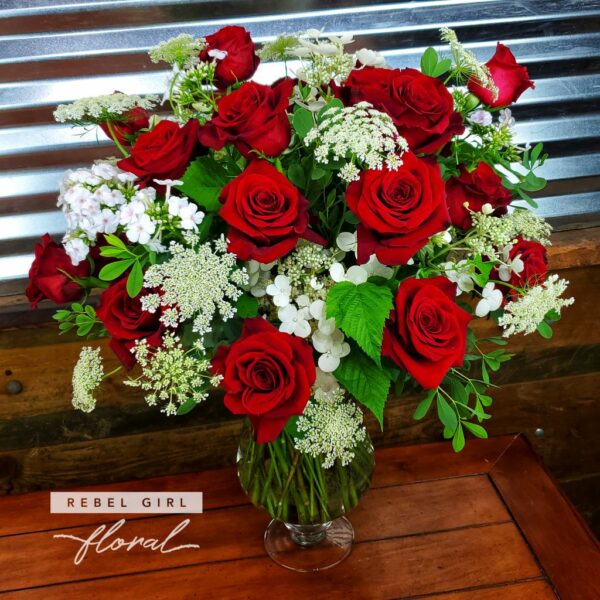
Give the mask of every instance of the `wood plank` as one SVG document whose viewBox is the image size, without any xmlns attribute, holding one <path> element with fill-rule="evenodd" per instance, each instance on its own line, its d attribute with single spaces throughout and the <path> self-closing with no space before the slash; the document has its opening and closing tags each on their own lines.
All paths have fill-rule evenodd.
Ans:
<svg viewBox="0 0 600 600">
<path fill-rule="evenodd" d="M 521 583 L 496 586 L 433 596 L 421 596 L 419 600 L 555 600 L 558 598 L 549 584 L 545 581 L 540 580 Z"/>
<path fill-rule="evenodd" d="M 563 600 L 597 600 L 600 596 L 600 577 L 590 577 L 591 573 L 600 573 L 600 545 L 578 514 L 574 511 L 568 501 L 559 491 L 549 475 L 541 466 L 523 437 L 518 437 L 497 462 L 489 474 L 536 555 Z"/>
<path fill-rule="evenodd" d="M 308 596 L 344 599 L 356 597 L 356 591 L 361 589 L 361 597 L 377 599 L 404 598 L 417 595 L 454 591 L 467 587 L 481 586 L 540 577 L 540 571 L 518 531 L 511 523 L 439 533 L 357 543 L 350 558 L 331 570 L 308 574 L 285 572 L 268 558 L 262 556 L 233 562 L 219 562 L 67 584 L 43 589 L 33 589 L 4 597 L 9 598 L 60 598 L 66 600 L 87 597 L 117 597 L 125 589 L 139 598 L 188 598 L 200 596 L 204 599 L 243 598 L 249 599 L 294 598 Z M 240 544 L 253 543 L 247 538 L 254 534 L 246 522 L 237 530 Z M 357 531 L 358 539 L 362 539 L 362 532 Z M 86 576 L 94 576 L 90 569 Z"/>
<path fill-rule="evenodd" d="M 467 477 L 474 474 L 487 472 L 512 440 L 513 435 L 483 440 L 476 440 L 459 455 L 452 454 L 447 444 L 438 443 L 376 450 L 376 467 L 371 489 L 437 479 L 443 477 Z M 77 487 L 77 491 L 95 490 L 107 490 L 143 491 L 147 490 L 206 491 L 204 502 L 207 509 L 245 504 L 249 501 L 240 488 L 234 468 L 228 468 L 142 480 L 82 487 Z M 7 496 L 0 499 L 1 513 L 7 517 L 0 520 L 0 536 L 32 532 L 32 523 L 37 524 L 35 530 L 50 529 L 103 522 L 102 515 L 49 515 L 49 495 L 47 490 L 25 494 Z"/>
</svg>

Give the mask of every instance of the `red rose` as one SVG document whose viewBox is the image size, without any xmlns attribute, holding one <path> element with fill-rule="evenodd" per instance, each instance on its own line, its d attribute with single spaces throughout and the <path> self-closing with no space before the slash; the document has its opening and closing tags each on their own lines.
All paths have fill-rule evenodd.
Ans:
<svg viewBox="0 0 600 600">
<path fill-rule="evenodd" d="M 251 162 L 244 171 L 223 188 L 220 198 L 223 205 L 218 215 L 230 225 L 227 236 L 229 241 L 228 250 L 242 260 L 253 259 L 263 263 L 268 263 L 287 254 L 294 249 L 300 237 L 311 237 L 315 242 L 314 235 L 308 229 L 308 209 L 309 203 L 289 180 L 266 161 L 257 160 Z"/>
<path fill-rule="evenodd" d="M 527 286 L 534 286 L 541 283 L 545 280 L 547 271 L 547 252 L 545 247 L 538 242 L 524 240 L 520 235 L 517 242 L 513 245 L 508 254 L 509 261 L 511 261 L 518 257 L 523 262 L 523 269 L 518 273 L 512 272 L 511 277 L 508 283 L 519 288 Z"/>
<path fill-rule="evenodd" d="M 255 73 L 260 61 L 255 52 L 255 47 L 250 35 L 242 26 L 225 26 L 213 34 L 205 37 L 207 45 L 199 56 L 202 61 L 216 61 L 215 78 L 215 84 L 220 88 L 225 88 L 239 81 L 247 80 Z M 213 51 L 219 51 L 227 53 L 224 58 L 213 57 L 209 54 Z"/>
<path fill-rule="evenodd" d="M 498 42 L 495 54 L 486 64 L 493 80 L 498 90 L 498 97 L 494 100 L 493 92 L 483 87 L 475 80 L 469 80 L 468 89 L 485 104 L 492 107 L 500 107 L 507 106 L 516 101 L 526 89 L 535 87 L 534 83 L 529 79 L 527 68 L 518 64 L 510 49 Z"/>
<path fill-rule="evenodd" d="M 214 372 L 223 375 L 224 403 L 233 414 L 247 414 L 252 422 L 258 444 L 274 441 L 284 427 L 290 416 L 302 414 L 311 394 L 311 389 L 316 377 L 316 372 L 311 347 L 305 340 L 279 331 L 271 324 L 261 318 L 245 319 L 241 337 L 230 346 L 219 346 L 212 361 Z"/>
<path fill-rule="evenodd" d="M 458 367 L 462 365 L 466 350 L 467 328 L 472 316 L 455 304 L 456 286 L 444 276 L 427 279 L 408 278 L 400 283 L 395 301 L 395 309 L 385 327 L 382 348 L 382 355 L 388 357 L 405 370 L 424 388 L 436 388 L 451 367 Z"/>
<path fill-rule="evenodd" d="M 120 168 L 135 174 L 147 185 L 152 183 L 153 179 L 177 179 L 183 175 L 195 152 L 197 145 L 197 135 L 199 124 L 197 120 L 190 120 L 182 127 L 170 120 L 162 120 L 151 131 L 141 134 L 131 149 L 131 156 L 120 160 L 117 164 Z"/>
<path fill-rule="evenodd" d="M 403 164 L 395 172 L 387 169 L 363 171 L 359 180 L 351 183 L 346 190 L 346 202 L 351 211 L 361 219 L 358 228 L 358 263 L 367 262 L 372 254 L 376 254 L 379 261 L 388 265 L 404 264 L 427 243 L 431 236 L 445 229 L 450 224 L 445 198 L 444 183 L 441 177 L 438 165 L 427 160 L 418 158 L 408 151 L 402 156 Z"/>
<path fill-rule="evenodd" d="M 268 156 L 277 156 L 288 147 L 291 137 L 291 129 L 289 119 L 286 111 L 293 88 L 293 82 L 287 78 L 276 83 L 272 87 L 252 82 L 245 83 L 237 90 L 219 99 L 217 114 L 200 129 L 199 140 L 205 146 L 219 150 L 230 142 L 247 158 L 256 157 L 256 151 Z"/>
<path fill-rule="evenodd" d="M 148 128 L 149 124 L 149 118 L 150 114 L 144 109 L 140 107 L 136 107 L 126 113 L 124 113 L 119 121 L 111 121 L 110 126 L 112 129 L 112 135 L 107 122 L 102 122 L 99 124 L 101 128 L 108 137 L 113 140 L 113 134 L 120 144 L 127 146 L 131 145 L 131 137 L 135 135 L 139 130 Z"/>
<path fill-rule="evenodd" d="M 433 153 L 447 143 L 452 136 L 463 132 L 464 128 L 461 115 L 454 111 L 453 98 L 441 81 L 410 68 L 400 70 L 368 67 L 352 71 L 339 92 L 346 104 L 355 104 L 361 101 L 367 101 L 377 109 L 388 114 L 393 120 L 399 133 L 407 140 L 411 150 L 416 153 Z"/>
<path fill-rule="evenodd" d="M 150 313 L 143 310 L 141 304 L 140 295 L 134 298 L 130 297 L 126 289 L 127 278 L 123 278 L 102 292 L 96 312 L 111 337 L 110 346 L 127 369 L 134 367 L 136 361 L 130 350 L 134 345 L 135 340 L 145 338 L 150 346 L 157 347 L 161 345 L 163 326 L 160 320 L 160 312 Z"/>
<path fill-rule="evenodd" d="M 452 224 L 463 229 L 469 229 L 472 225 L 471 213 L 465 208 L 464 203 L 468 201 L 469 209 L 474 212 L 480 212 L 484 204 L 490 204 L 494 210 L 493 215 L 498 216 L 506 214 L 508 205 L 512 202 L 512 193 L 502 185 L 502 180 L 487 163 L 480 162 L 475 170 L 469 172 L 465 167 L 461 165 L 459 177 L 452 177 L 446 183 L 447 203 Z"/>
<path fill-rule="evenodd" d="M 40 301 L 48 299 L 57 304 L 61 304 L 78 300 L 83 294 L 83 290 L 80 285 L 71 280 L 69 276 L 77 278 L 84 278 L 90 276 L 90 263 L 86 260 L 80 262 L 77 266 L 73 265 L 70 258 L 65 251 L 63 247 L 52 240 L 48 233 L 41 237 L 41 243 L 36 243 L 34 251 L 35 257 L 29 272 L 29 284 L 25 291 L 32 308 L 36 308 Z"/>
</svg>

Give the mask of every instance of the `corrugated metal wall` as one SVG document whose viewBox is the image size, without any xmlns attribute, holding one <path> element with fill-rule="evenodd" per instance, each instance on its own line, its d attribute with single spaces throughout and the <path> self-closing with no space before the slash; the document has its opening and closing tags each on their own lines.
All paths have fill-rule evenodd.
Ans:
<svg viewBox="0 0 600 600">
<path fill-rule="evenodd" d="M 57 182 L 63 170 L 111 154 L 111 143 L 93 133 L 81 136 L 67 125 L 53 124 L 52 112 L 57 103 L 118 90 L 129 93 L 162 93 L 166 72 L 148 60 L 146 52 L 151 45 L 182 32 L 203 36 L 228 23 L 244 25 L 259 42 L 281 33 L 315 27 L 334 33 L 351 32 L 359 45 L 383 51 L 391 65 L 417 67 L 420 55 L 427 45 L 439 46 L 437 29 L 446 23 L 456 29 L 460 38 L 484 61 L 492 54 L 496 39 L 508 44 L 536 81 L 536 89 L 526 91 L 514 112 L 520 142 L 544 141 L 551 156 L 541 174 L 551 181 L 539 200 L 540 212 L 560 228 L 585 227 L 600 224 L 600 0 L 432 0 L 372 3 L 355 0 L 191 0 L 0 0 L 0 295 L 22 293 L 35 239 L 45 232 L 60 235 L 63 230 L 62 215 L 56 208 Z M 279 65 L 262 65 L 257 76 L 261 81 L 270 81 L 280 74 Z"/>
</svg>

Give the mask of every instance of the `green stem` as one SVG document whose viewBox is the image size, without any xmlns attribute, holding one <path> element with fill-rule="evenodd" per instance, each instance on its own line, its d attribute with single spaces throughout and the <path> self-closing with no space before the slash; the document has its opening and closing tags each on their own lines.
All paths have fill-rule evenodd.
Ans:
<svg viewBox="0 0 600 600">
<path fill-rule="evenodd" d="M 123 366 L 119 366 L 107 373 L 102 377 L 102 380 L 106 379 L 109 377 L 122 370 Z"/>
<path fill-rule="evenodd" d="M 106 121 L 108 130 L 109 130 L 112 139 L 125 158 L 129 157 L 129 154 L 124 148 L 119 141 L 113 128 L 111 121 Z"/>
</svg>

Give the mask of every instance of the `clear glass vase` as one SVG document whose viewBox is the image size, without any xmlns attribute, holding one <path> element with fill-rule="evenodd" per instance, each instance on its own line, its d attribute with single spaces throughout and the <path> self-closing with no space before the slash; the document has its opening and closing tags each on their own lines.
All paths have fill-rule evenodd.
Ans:
<svg viewBox="0 0 600 600">
<path fill-rule="evenodd" d="M 237 457 L 238 476 L 243 489 L 255 506 L 265 509 L 273 519 L 265 531 L 265 547 L 271 558 L 283 566 L 298 571 L 315 571 L 332 567 L 348 556 L 351 550 L 354 534 L 352 526 L 344 515 L 357 505 L 362 495 L 368 490 L 375 465 L 373 447 L 369 436 L 354 449 L 354 459 L 344 466 L 338 459 L 330 468 L 323 468 L 323 457 L 313 457 L 295 450 L 293 438 L 284 431 L 273 443 L 261 444 L 255 443 L 251 425 L 247 420 L 243 430 Z"/>
</svg>

